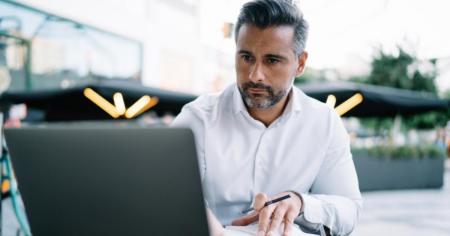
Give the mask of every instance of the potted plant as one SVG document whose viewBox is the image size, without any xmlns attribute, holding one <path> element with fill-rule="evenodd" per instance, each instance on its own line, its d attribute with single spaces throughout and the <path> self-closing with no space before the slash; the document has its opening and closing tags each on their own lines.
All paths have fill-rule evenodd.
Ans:
<svg viewBox="0 0 450 236">
<path fill-rule="evenodd" d="M 432 145 L 421 145 L 415 146 L 408 145 L 404 146 L 375 146 L 371 148 L 352 148 L 353 158 L 358 176 L 361 191 L 400 189 L 437 188 L 443 187 L 444 163 L 445 155 L 443 151 Z"/>
</svg>

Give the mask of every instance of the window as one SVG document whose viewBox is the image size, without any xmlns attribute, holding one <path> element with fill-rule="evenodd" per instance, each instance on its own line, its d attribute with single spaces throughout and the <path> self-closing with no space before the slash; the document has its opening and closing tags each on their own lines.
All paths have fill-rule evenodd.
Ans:
<svg viewBox="0 0 450 236">
<path fill-rule="evenodd" d="M 0 89 L 4 78 L 7 83 L 10 76 L 10 83 L 9 90 L 15 91 L 70 87 L 77 84 L 101 80 L 113 79 L 130 80 L 140 80 L 142 68 L 142 46 L 140 42 L 110 33 L 67 19 L 30 8 L 17 3 L 0 2 Z M 4 74 L 1 70 L 9 72 Z"/>
</svg>

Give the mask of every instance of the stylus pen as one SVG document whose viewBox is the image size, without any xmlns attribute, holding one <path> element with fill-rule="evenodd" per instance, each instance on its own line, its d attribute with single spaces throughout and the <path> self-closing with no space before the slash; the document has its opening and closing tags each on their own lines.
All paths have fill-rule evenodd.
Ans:
<svg viewBox="0 0 450 236">
<path fill-rule="evenodd" d="M 278 202 L 286 199 L 290 198 L 290 195 L 289 194 L 284 196 L 265 202 L 264 207 L 265 207 Z M 242 211 L 243 214 L 247 214 L 249 212 L 254 210 L 254 208 L 252 207 L 247 209 L 246 209 Z"/>
</svg>

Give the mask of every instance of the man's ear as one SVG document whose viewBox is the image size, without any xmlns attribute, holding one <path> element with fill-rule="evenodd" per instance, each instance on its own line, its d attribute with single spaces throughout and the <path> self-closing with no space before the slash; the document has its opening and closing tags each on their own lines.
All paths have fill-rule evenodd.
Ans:
<svg viewBox="0 0 450 236">
<path fill-rule="evenodd" d="M 304 50 L 300 56 L 299 54 L 298 63 L 298 64 L 296 72 L 296 77 L 298 77 L 302 75 L 304 71 L 306 63 L 308 57 L 308 53 L 305 51 Z"/>
</svg>

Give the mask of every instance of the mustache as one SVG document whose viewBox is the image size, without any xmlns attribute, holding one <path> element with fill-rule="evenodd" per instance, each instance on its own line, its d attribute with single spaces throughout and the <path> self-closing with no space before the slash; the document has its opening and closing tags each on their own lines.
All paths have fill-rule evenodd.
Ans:
<svg viewBox="0 0 450 236">
<path fill-rule="evenodd" d="M 272 87 L 271 87 L 267 85 L 265 85 L 262 83 L 246 82 L 248 83 L 243 84 L 243 90 L 247 90 L 251 88 L 258 89 L 263 89 L 267 91 L 268 93 L 272 93 L 273 91 Z"/>
</svg>

